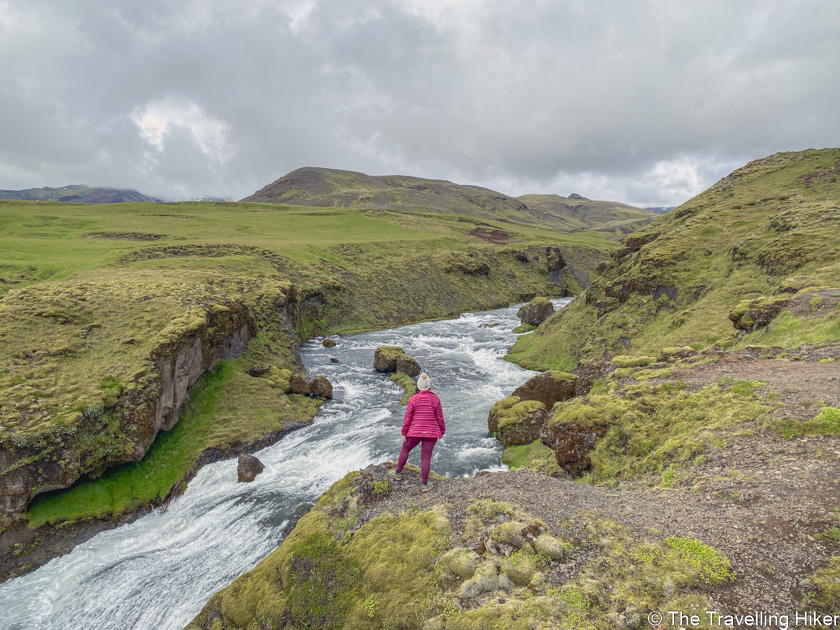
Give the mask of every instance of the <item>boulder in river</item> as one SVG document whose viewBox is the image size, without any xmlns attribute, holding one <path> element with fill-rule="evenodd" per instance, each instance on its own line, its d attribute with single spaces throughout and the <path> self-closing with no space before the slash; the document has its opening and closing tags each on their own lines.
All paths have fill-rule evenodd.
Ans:
<svg viewBox="0 0 840 630">
<path fill-rule="evenodd" d="M 554 313 L 554 306 L 546 297 L 536 297 L 527 304 L 523 306 L 518 310 L 517 314 L 522 324 L 528 324 L 534 326 L 538 326 L 550 316 Z"/>
<path fill-rule="evenodd" d="M 333 395 L 333 388 L 331 383 L 325 376 L 318 376 L 309 383 L 309 387 L 312 394 L 318 397 L 332 399 Z"/>
<path fill-rule="evenodd" d="M 533 377 L 513 392 L 513 396 L 517 396 L 524 401 L 540 401 L 549 411 L 556 402 L 566 400 L 575 396 L 575 383 L 578 377 L 573 374 L 557 371 L 547 371 L 543 373 Z"/>
<path fill-rule="evenodd" d="M 416 360 L 406 354 L 402 347 L 396 346 L 381 346 L 376 349 L 374 357 L 374 368 L 379 371 L 386 372 L 402 372 L 412 376 L 417 376 L 421 372 L 420 367 Z"/>
<path fill-rule="evenodd" d="M 264 464 L 257 458 L 248 454 L 243 453 L 239 455 L 238 461 L 237 472 L 239 482 L 250 482 L 254 480 L 256 476 L 264 470 Z"/>
<path fill-rule="evenodd" d="M 418 363 L 414 358 L 407 355 L 404 355 L 397 358 L 396 363 L 396 372 L 401 372 L 406 374 L 411 377 L 416 377 L 421 373 L 421 369 Z"/>
<path fill-rule="evenodd" d="M 337 345 L 336 344 L 335 340 L 328 338 L 327 338 L 323 340 L 323 346 L 329 348 L 335 347 Z"/>
</svg>

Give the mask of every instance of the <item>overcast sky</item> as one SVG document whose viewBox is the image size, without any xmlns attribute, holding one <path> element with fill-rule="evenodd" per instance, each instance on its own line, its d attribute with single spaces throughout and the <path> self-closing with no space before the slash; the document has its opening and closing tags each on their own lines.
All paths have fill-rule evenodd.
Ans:
<svg viewBox="0 0 840 630">
<path fill-rule="evenodd" d="M 836 0 L 369 0 L 108 0 L 0 0 L 0 188 L 12 189 L 80 183 L 132 188 L 172 200 L 212 194 L 238 200 L 300 166 L 322 166 L 382 174 L 408 174 L 482 185 L 515 195 L 531 192 L 572 193 L 641 205 L 678 205 L 745 162 L 779 151 L 840 145 L 840 2 Z"/>
</svg>

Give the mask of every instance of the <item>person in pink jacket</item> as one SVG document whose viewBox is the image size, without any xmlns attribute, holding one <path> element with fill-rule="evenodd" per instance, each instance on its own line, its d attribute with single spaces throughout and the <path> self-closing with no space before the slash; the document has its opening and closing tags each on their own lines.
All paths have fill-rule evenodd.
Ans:
<svg viewBox="0 0 840 630">
<path fill-rule="evenodd" d="M 417 383 L 418 392 L 410 397 L 406 411 L 404 422 L 402 427 L 403 443 L 396 468 L 393 472 L 395 479 L 400 480 L 402 470 L 408 460 L 409 454 L 418 444 L 422 444 L 421 449 L 421 469 L 422 491 L 427 492 L 430 488 L 428 481 L 430 472 L 432 452 L 438 439 L 443 437 L 446 431 L 440 399 L 431 390 L 431 382 L 428 374 L 422 373 L 419 377 Z"/>
</svg>

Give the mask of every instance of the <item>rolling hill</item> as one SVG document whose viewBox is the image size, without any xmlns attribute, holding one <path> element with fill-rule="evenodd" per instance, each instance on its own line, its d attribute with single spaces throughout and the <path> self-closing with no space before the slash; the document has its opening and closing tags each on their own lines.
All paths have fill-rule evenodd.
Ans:
<svg viewBox="0 0 840 630">
<path fill-rule="evenodd" d="M 404 176 L 372 176 L 357 172 L 332 169 L 305 167 L 291 172 L 241 201 L 247 202 L 279 203 L 308 206 L 359 208 L 384 208 L 405 211 L 461 214 L 488 220 L 514 221 L 569 232 L 592 231 L 615 232 L 616 237 L 629 233 L 655 219 L 656 213 L 615 202 L 592 201 L 578 195 L 566 198 L 555 195 L 527 195 L 516 198 L 482 187 L 456 184 L 448 181 Z"/>
</svg>

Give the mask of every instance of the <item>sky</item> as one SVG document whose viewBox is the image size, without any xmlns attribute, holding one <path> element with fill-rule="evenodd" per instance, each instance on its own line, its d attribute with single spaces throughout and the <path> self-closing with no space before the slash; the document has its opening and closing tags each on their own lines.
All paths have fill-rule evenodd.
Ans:
<svg viewBox="0 0 840 630">
<path fill-rule="evenodd" d="M 240 199 L 298 167 L 315 166 L 353 170 L 375 175 L 404 174 L 485 186 L 510 195 L 537 193 L 577 194 L 643 206 L 677 206 L 746 162 L 781 151 L 840 146 L 840 2 L 833 0 L 437 0 L 125 0 L 0 0 L 0 189 L 83 184 L 130 188 L 169 200 L 211 196 Z"/>
</svg>

